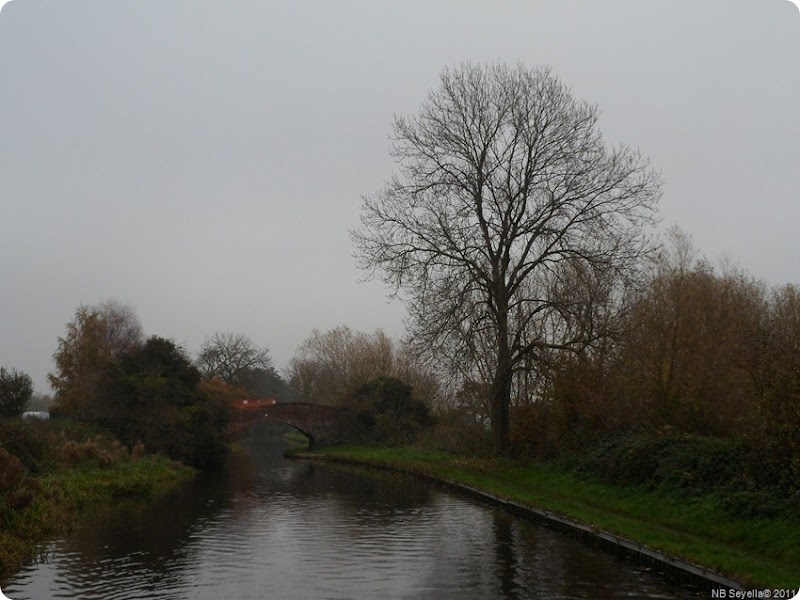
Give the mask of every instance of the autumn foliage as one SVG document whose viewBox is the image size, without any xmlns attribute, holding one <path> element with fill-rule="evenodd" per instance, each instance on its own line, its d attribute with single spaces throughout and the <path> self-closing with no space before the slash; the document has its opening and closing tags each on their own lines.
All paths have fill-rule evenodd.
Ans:
<svg viewBox="0 0 800 600">
<path fill-rule="evenodd" d="M 792 284 L 771 288 L 735 268 L 715 269 L 695 256 L 687 239 L 678 234 L 669 252 L 662 256 L 649 278 L 632 299 L 620 334 L 580 353 L 553 356 L 537 396 L 517 396 L 512 414 L 515 452 L 529 457 L 552 458 L 581 455 L 580 463 L 590 471 L 622 483 L 645 483 L 690 488 L 719 479 L 710 477 L 707 471 L 716 468 L 740 487 L 725 494 L 733 503 L 738 497 L 749 512 L 765 504 L 757 490 L 771 489 L 777 495 L 792 499 L 800 486 L 800 289 Z"/>
</svg>

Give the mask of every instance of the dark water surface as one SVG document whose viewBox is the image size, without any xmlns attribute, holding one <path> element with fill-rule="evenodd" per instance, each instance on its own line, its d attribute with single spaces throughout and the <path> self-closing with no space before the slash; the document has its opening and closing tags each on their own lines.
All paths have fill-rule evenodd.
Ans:
<svg viewBox="0 0 800 600">
<path fill-rule="evenodd" d="M 597 552 L 572 539 L 479 502 L 403 476 L 304 461 L 284 460 L 282 453 L 287 444 L 264 424 L 254 429 L 252 437 L 244 441 L 248 454 L 234 457 L 226 470 L 195 482 L 170 497 L 149 507 L 119 506 L 78 527 L 72 535 L 51 544 L 47 560 L 23 570 L 2 590 L 13 600 L 61 598 L 194 600 L 247 599 L 558 599 L 685 598 L 692 597 L 627 564 Z"/>
</svg>

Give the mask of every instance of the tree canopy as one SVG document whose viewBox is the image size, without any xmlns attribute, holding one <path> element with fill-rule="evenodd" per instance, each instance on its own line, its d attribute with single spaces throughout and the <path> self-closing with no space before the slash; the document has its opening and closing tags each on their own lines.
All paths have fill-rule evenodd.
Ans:
<svg viewBox="0 0 800 600">
<path fill-rule="evenodd" d="M 249 337 L 242 333 L 224 332 L 216 332 L 212 336 L 206 337 L 198 353 L 196 362 L 204 376 L 209 379 L 216 377 L 231 385 L 238 387 L 258 396 L 286 397 L 288 392 L 286 384 L 274 368 L 267 348 L 260 347 Z"/>
<path fill-rule="evenodd" d="M 58 411 L 72 416 L 87 417 L 103 401 L 100 395 L 99 382 L 106 366 L 121 356 L 140 348 L 144 340 L 142 328 L 134 309 L 113 299 L 95 306 L 82 305 L 76 310 L 75 317 L 66 327 L 66 335 L 58 339 L 58 347 L 53 356 L 57 371 L 48 375 L 49 384 L 55 390 Z"/>
<path fill-rule="evenodd" d="M 513 375 L 549 351 L 580 351 L 604 336 L 613 324 L 615 302 L 637 271 L 639 260 L 653 248 L 647 227 L 653 221 L 661 182 L 645 158 L 623 146 L 606 147 L 598 127 L 598 108 L 575 98 L 549 69 L 465 64 L 442 71 L 439 88 L 432 90 L 416 114 L 394 118 L 392 154 L 400 167 L 383 189 L 362 199 L 361 226 L 351 233 L 360 267 L 390 284 L 394 295 L 408 300 L 414 337 L 423 351 L 451 358 L 463 371 L 482 361 L 488 376 L 492 409 L 491 415 L 495 452 L 504 452 L 509 440 L 509 407 Z"/>
<path fill-rule="evenodd" d="M 184 350 L 171 341 L 157 336 L 151 336 L 140 349 L 127 353 L 116 362 L 108 364 L 104 372 L 101 387 L 106 401 L 96 411 L 96 420 L 111 431 L 124 443 L 131 445 L 141 441 L 151 449 L 196 466 L 204 466 L 216 462 L 226 453 L 227 445 L 224 435 L 231 409 L 226 391 L 201 386 L 201 373 L 191 362 Z"/>
</svg>

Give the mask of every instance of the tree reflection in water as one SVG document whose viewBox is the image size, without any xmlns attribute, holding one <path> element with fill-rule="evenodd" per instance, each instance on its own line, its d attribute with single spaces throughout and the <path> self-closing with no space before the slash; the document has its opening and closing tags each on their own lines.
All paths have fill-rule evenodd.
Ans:
<svg viewBox="0 0 800 600">
<path fill-rule="evenodd" d="M 210 600 L 225 597 L 242 599 L 281 598 L 475 598 L 480 600 L 538 598 L 685 598 L 691 595 L 666 588 L 662 583 L 558 533 L 413 478 L 377 471 L 285 459 L 281 456 L 287 444 L 273 424 L 262 423 L 241 443 L 245 451 L 232 456 L 227 468 L 206 475 L 150 506 L 128 504 L 109 508 L 52 545 L 50 561 L 30 567 L 15 577 L 4 592 L 12 599 L 59 597 L 119 600 L 138 598 Z"/>
</svg>

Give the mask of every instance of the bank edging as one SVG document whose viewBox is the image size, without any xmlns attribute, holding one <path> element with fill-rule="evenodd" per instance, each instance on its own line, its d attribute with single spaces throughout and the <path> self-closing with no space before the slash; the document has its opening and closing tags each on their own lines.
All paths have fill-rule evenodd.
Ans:
<svg viewBox="0 0 800 600">
<path fill-rule="evenodd" d="M 409 474 L 440 484 L 498 506 L 522 516 L 575 536 L 605 551 L 632 562 L 652 569 L 669 581 L 704 591 L 723 589 L 745 590 L 745 586 L 740 582 L 701 565 L 675 557 L 645 545 L 549 510 L 509 499 L 461 482 L 437 476 L 423 470 L 409 469 L 387 462 L 350 457 L 301 452 L 290 452 L 286 455 L 294 458 L 309 459 L 377 468 Z"/>
</svg>

